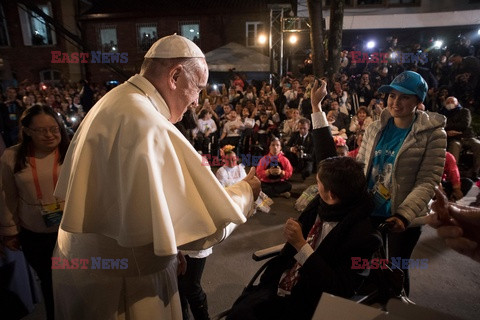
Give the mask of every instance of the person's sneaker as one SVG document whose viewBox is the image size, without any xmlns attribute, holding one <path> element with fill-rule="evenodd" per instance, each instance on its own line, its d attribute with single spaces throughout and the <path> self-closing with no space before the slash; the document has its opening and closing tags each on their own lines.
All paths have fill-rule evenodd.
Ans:
<svg viewBox="0 0 480 320">
<path fill-rule="evenodd" d="M 289 192 L 283 192 L 285 193 L 282 193 L 279 195 L 285 198 L 288 199 L 291 197 L 291 193 Z"/>
</svg>

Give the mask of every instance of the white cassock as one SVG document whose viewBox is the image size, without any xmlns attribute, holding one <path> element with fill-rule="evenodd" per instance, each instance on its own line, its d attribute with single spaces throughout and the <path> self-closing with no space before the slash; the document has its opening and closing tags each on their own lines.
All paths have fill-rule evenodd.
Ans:
<svg viewBox="0 0 480 320">
<path fill-rule="evenodd" d="M 106 94 L 86 116 L 72 141 L 64 162 L 55 195 L 66 200 L 64 213 L 54 257 L 69 259 L 90 259 L 95 256 L 104 259 L 128 259 L 128 268 L 124 269 L 79 269 L 53 269 L 56 319 L 182 319 L 176 283 L 177 248 L 196 250 L 207 248 L 220 241 L 233 230 L 232 225 L 244 223 L 254 201 L 251 187 L 244 181 L 224 189 L 190 144 L 169 120 L 170 114 L 166 103 L 150 82 L 140 75 L 135 75 L 126 82 Z"/>
</svg>

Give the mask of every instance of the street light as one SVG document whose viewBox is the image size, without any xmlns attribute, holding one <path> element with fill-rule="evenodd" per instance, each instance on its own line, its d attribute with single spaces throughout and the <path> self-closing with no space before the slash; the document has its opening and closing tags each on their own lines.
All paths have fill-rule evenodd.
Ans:
<svg viewBox="0 0 480 320">
<path fill-rule="evenodd" d="M 376 44 L 375 41 L 371 40 L 372 41 L 368 41 L 367 44 L 367 48 L 370 49 L 374 48 Z"/>
<path fill-rule="evenodd" d="M 260 34 L 258 37 L 258 43 L 262 45 L 266 43 L 267 42 L 267 38 L 265 34 Z"/>
<path fill-rule="evenodd" d="M 291 36 L 290 34 L 289 41 L 291 44 L 295 44 L 298 40 L 298 37 L 294 34 L 292 34 Z"/>
</svg>

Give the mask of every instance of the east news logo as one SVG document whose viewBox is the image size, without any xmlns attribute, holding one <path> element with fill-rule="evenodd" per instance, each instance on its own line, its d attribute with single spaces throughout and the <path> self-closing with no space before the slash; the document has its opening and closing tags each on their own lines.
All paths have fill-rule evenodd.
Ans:
<svg viewBox="0 0 480 320">
<path fill-rule="evenodd" d="M 83 258 L 78 258 L 66 259 L 58 257 L 52 257 L 52 269 L 102 269 L 104 270 L 117 269 L 123 270 L 128 268 L 128 258 L 116 259 L 108 259 L 99 257 Z"/>
<path fill-rule="evenodd" d="M 105 53 L 100 51 L 82 52 L 76 52 L 70 53 L 58 51 L 51 51 L 51 63 L 128 63 L 128 52 L 118 53 Z"/>
</svg>

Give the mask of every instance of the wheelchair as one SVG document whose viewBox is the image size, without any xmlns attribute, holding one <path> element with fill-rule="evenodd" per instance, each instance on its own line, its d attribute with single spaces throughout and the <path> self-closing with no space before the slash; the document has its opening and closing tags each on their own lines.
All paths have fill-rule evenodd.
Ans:
<svg viewBox="0 0 480 320">
<path fill-rule="evenodd" d="M 416 304 L 406 296 L 403 287 L 403 271 L 399 267 L 393 266 L 389 263 L 386 269 L 372 269 L 366 270 L 369 274 L 365 276 L 363 283 L 358 287 L 354 296 L 350 297 L 351 301 L 384 310 L 390 298 L 395 298 L 400 300 L 406 304 Z M 252 259 L 257 262 L 269 259 L 255 273 L 244 289 L 244 291 L 248 290 L 253 287 L 264 271 L 273 260 L 272 258 L 278 255 L 284 246 L 284 243 L 278 245 L 256 251 L 252 255 Z M 382 234 L 383 244 L 372 257 L 372 259 L 379 258 L 385 259 L 389 257 L 388 252 L 388 234 L 391 224 L 387 223 L 382 223 L 376 228 Z M 211 317 L 211 320 L 220 320 L 226 318 L 232 309 L 227 309 Z"/>
</svg>

